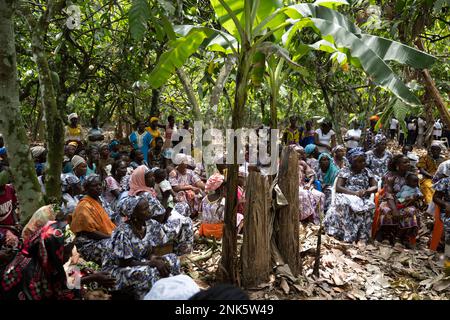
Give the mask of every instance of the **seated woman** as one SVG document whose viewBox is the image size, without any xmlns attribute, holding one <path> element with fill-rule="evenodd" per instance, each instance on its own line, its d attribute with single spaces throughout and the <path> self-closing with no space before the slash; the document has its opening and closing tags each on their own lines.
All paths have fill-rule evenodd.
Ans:
<svg viewBox="0 0 450 320">
<path fill-rule="evenodd" d="M 388 172 L 384 177 L 384 193 L 381 199 L 380 208 L 380 226 L 376 236 L 377 241 L 390 240 L 392 245 L 397 238 L 408 247 L 411 247 L 411 242 L 416 237 L 419 227 L 418 215 L 420 211 L 416 207 L 413 202 L 398 208 L 398 203 L 397 194 L 406 183 L 406 178 L 410 165 L 408 158 L 401 154 L 396 154 L 388 164 Z"/>
<path fill-rule="evenodd" d="M 314 190 L 315 175 L 314 171 L 311 169 L 305 161 L 306 159 L 306 154 L 303 148 L 299 146 L 296 146 L 295 149 L 299 155 L 299 205 L 300 221 L 306 222 L 311 221 L 315 223 L 319 223 L 319 214 L 324 208 L 324 203 L 325 197 L 323 193 L 315 189 Z"/>
<path fill-rule="evenodd" d="M 432 185 L 432 180 L 435 173 L 438 167 L 445 159 L 441 154 L 441 146 L 437 143 L 432 143 L 427 155 L 421 157 L 419 161 L 417 166 L 422 177 L 420 181 L 420 188 L 425 198 L 427 204 L 431 203 L 433 196 L 434 191 Z"/>
<path fill-rule="evenodd" d="M 121 193 L 125 191 L 121 184 L 122 181 L 125 177 L 127 173 L 127 164 L 123 161 L 120 160 L 113 163 L 111 170 L 111 176 L 106 177 L 105 182 L 105 189 L 103 192 L 103 197 L 109 204 L 113 210 L 115 210 L 117 202 Z"/>
<path fill-rule="evenodd" d="M 347 156 L 351 166 L 343 169 L 339 172 L 336 187 L 335 204 L 332 203 L 330 208 L 327 212 L 324 221 L 324 226 L 327 234 L 331 235 L 342 241 L 348 242 L 369 241 L 372 223 L 372 218 L 375 207 L 374 203 L 370 199 L 370 195 L 377 192 L 377 186 L 375 178 L 370 169 L 366 169 L 365 154 L 362 148 L 358 147 L 351 149 Z"/>
<path fill-rule="evenodd" d="M 130 188 L 127 197 L 134 196 L 140 196 L 146 199 L 148 202 L 152 219 L 160 223 L 163 231 L 166 234 L 168 241 L 173 242 L 174 246 L 174 251 L 179 255 L 190 253 L 192 251 L 193 241 L 193 229 L 192 220 L 188 217 L 186 217 L 176 211 L 173 207 L 168 205 L 168 197 L 163 197 L 162 202 L 158 201 L 156 191 L 154 190 L 155 180 L 153 172 L 144 166 L 141 166 L 134 170 L 130 180 Z M 161 246 L 166 245 L 166 243 L 161 243 Z"/>
<path fill-rule="evenodd" d="M 310 144 L 305 147 L 306 156 L 307 156 L 306 162 L 311 169 L 315 172 L 317 172 L 319 167 L 318 158 L 320 154 L 316 145 L 314 144 Z"/>
<path fill-rule="evenodd" d="M 61 174 L 62 197 L 61 212 L 66 216 L 71 215 L 74 211 L 79 202 L 78 196 L 83 192 L 81 184 L 79 179 L 73 174 Z"/>
<path fill-rule="evenodd" d="M 99 149 L 100 157 L 98 163 L 98 171 L 101 176 L 103 179 L 110 175 L 111 173 L 111 168 L 115 161 L 111 156 L 111 155 L 108 144 L 104 142 L 99 145 Z"/>
<path fill-rule="evenodd" d="M 107 212 L 103 207 L 100 198 L 102 191 L 102 184 L 99 175 L 93 174 L 86 178 L 84 186 L 87 195 L 81 199 L 74 211 L 70 225 L 71 230 L 76 234 L 75 244 L 79 252 L 86 261 L 93 261 L 100 265 L 102 256 L 106 248 L 106 245 L 109 240 L 112 233 L 116 226 L 111 220 Z"/>
<path fill-rule="evenodd" d="M 40 146 L 35 146 L 30 149 L 33 159 L 35 163 L 36 174 L 37 176 L 41 176 L 44 172 L 45 166 L 47 159 L 47 151 L 44 147 Z"/>
<path fill-rule="evenodd" d="M 100 174 L 99 170 L 98 169 L 98 165 L 100 157 L 99 148 L 95 145 L 91 145 L 88 150 L 87 155 L 87 167 L 86 176 L 88 176 L 92 174 Z"/>
<path fill-rule="evenodd" d="M 433 196 L 433 200 L 435 204 L 439 206 L 440 210 L 440 216 L 444 226 L 445 255 L 444 269 L 447 274 L 450 272 L 450 256 L 449 252 L 450 244 L 450 161 L 446 161 L 441 164 L 438 170 L 440 175 L 436 179 L 433 185 L 435 192 Z"/>
<path fill-rule="evenodd" d="M 176 202 L 176 194 L 171 187 L 170 183 L 167 179 L 167 174 L 166 170 L 157 168 L 154 172 L 155 182 L 155 192 L 156 190 L 158 201 L 162 202 L 166 197 L 168 206 L 172 206 L 176 211 L 186 217 L 190 217 L 190 208 L 187 202 Z"/>
<path fill-rule="evenodd" d="M 374 138 L 374 142 L 372 150 L 366 152 L 366 163 L 368 168 L 375 174 L 377 181 L 381 181 L 382 179 L 388 171 L 388 164 L 392 157 L 392 153 L 386 149 L 387 143 L 387 138 L 382 134 L 377 134 Z"/>
<path fill-rule="evenodd" d="M 322 153 L 319 157 L 319 170 L 317 174 L 317 179 L 321 184 L 322 193 L 324 193 L 325 197 L 325 202 L 324 207 L 325 213 L 329 209 L 331 202 L 331 198 L 332 188 L 334 184 L 336 178 L 339 172 L 339 168 L 338 167 L 333 160 L 333 158 L 327 153 Z"/>
<path fill-rule="evenodd" d="M 120 155 L 120 142 L 117 140 L 115 139 L 111 141 L 109 145 L 110 157 L 114 160 L 118 160 L 118 159 Z"/>
<path fill-rule="evenodd" d="M 163 146 L 164 142 L 162 138 L 161 137 L 157 137 L 156 139 L 155 137 L 155 147 L 151 148 L 148 155 L 149 163 L 151 167 L 165 168 L 166 166 L 166 160 L 163 156 Z"/>
<path fill-rule="evenodd" d="M 169 181 L 173 189 L 177 194 L 177 198 L 178 202 L 187 202 L 190 206 L 192 215 L 196 215 L 199 209 L 200 202 L 204 195 L 203 191 L 205 186 L 200 177 L 191 170 L 187 168 L 188 162 L 188 157 L 183 154 L 178 154 L 175 158 L 175 163 L 178 163 L 176 169 L 172 170 L 169 175 Z"/>
<path fill-rule="evenodd" d="M 133 149 L 130 153 L 130 159 L 132 160 L 130 164 L 131 169 L 135 169 L 140 166 L 143 165 L 147 167 L 149 167 L 148 163 L 147 162 L 144 158 L 144 155 L 141 150 L 137 149 Z"/>
<path fill-rule="evenodd" d="M 87 163 L 85 159 L 78 155 L 74 155 L 71 161 L 73 169 L 73 173 L 80 181 L 83 184 L 85 180 L 87 171 Z"/>
<path fill-rule="evenodd" d="M 345 167 L 349 167 L 350 165 L 346 157 L 345 156 L 346 152 L 346 148 L 342 145 L 339 145 L 332 149 L 332 152 L 333 158 L 335 165 L 339 168 L 337 169 L 341 169 Z"/>
<path fill-rule="evenodd" d="M 63 173 L 72 173 L 73 171 L 73 167 L 71 161 L 77 150 L 77 146 L 78 146 L 76 142 L 71 142 L 65 146 L 64 147 L 63 169 Z"/>
<path fill-rule="evenodd" d="M 8 170 L 4 168 L 4 170 L 0 172 L 0 236 L 3 237 L 6 244 L 7 245 L 14 248 L 18 247 L 19 243 L 19 238 L 21 229 L 15 212 L 18 204 L 14 187 L 9 183 L 9 179 L 10 175 Z"/>
<path fill-rule="evenodd" d="M 109 272 L 117 280 L 115 288 L 118 290 L 131 291 L 138 299 L 142 299 L 158 279 L 180 274 L 180 262 L 175 254 L 167 254 L 163 256 L 156 256 L 153 251 L 156 242 L 154 238 L 158 235 L 156 221 L 152 220 L 148 202 L 144 197 L 138 196 L 129 196 L 122 202 L 121 213 L 127 218 L 125 222 L 119 225 L 113 233 L 109 243 L 107 252 L 104 256 L 101 270 Z"/>
</svg>

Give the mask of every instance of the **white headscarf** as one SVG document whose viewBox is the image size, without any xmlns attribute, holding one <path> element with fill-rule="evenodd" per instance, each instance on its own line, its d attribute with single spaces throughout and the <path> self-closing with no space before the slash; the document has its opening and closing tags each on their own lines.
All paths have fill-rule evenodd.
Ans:
<svg viewBox="0 0 450 320">
<path fill-rule="evenodd" d="M 81 164 L 83 163 L 87 164 L 86 163 L 85 159 L 78 155 L 74 155 L 71 161 L 73 168 L 74 169 Z"/>
<path fill-rule="evenodd" d="M 68 115 L 68 119 L 69 123 L 73 118 L 78 118 L 78 117 L 77 113 L 72 113 Z"/>
</svg>

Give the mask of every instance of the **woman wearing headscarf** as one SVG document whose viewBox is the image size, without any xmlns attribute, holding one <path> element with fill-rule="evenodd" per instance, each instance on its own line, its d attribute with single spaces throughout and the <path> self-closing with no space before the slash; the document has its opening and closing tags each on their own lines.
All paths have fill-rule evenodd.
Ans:
<svg viewBox="0 0 450 320">
<path fill-rule="evenodd" d="M 16 247 L 19 245 L 20 227 L 17 216 L 15 211 L 18 205 L 18 201 L 16 195 L 13 185 L 9 184 L 10 175 L 8 170 L 4 170 L 0 172 L 0 236 L 5 239 L 6 244 L 12 247 Z"/>
<path fill-rule="evenodd" d="M 154 148 L 156 144 L 156 140 L 154 140 L 158 137 L 161 137 L 161 133 L 158 128 L 160 126 L 158 125 L 159 119 L 156 117 L 151 117 L 150 120 L 150 126 L 145 128 L 148 133 L 152 136 L 151 147 Z M 147 161 L 147 156 L 145 160 Z"/>
<path fill-rule="evenodd" d="M 130 183 L 130 189 L 127 197 L 140 196 L 146 199 L 149 205 L 151 216 L 151 218 L 161 224 L 161 226 L 169 241 L 174 243 L 174 250 L 179 256 L 191 252 L 193 243 L 193 229 L 192 220 L 188 217 L 186 217 L 177 211 L 177 207 L 173 208 L 168 203 L 168 197 L 163 197 L 162 202 L 157 199 L 157 194 L 154 189 L 155 183 L 154 173 L 145 166 L 141 166 L 132 172 Z M 122 200 L 119 200 L 119 206 L 120 208 Z M 161 247 L 167 243 L 160 243 Z"/>
<path fill-rule="evenodd" d="M 345 168 L 343 167 L 348 167 L 351 165 L 350 164 L 347 158 L 345 157 L 346 153 L 346 149 L 343 145 L 339 145 L 332 149 L 332 151 L 333 159 L 336 166 L 340 169 Z"/>
<path fill-rule="evenodd" d="M 420 181 L 420 189 L 424 196 L 426 204 L 428 204 L 432 201 L 433 197 L 434 191 L 432 184 L 432 180 L 440 164 L 446 160 L 441 154 L 441 147 L 439 143 L 433 142 L 427 154 L 421 157 L 419 161 L 417 166 L 423 178 Z"/>
<path fill-rule="evenodd" d="M 306 146 L 304 150 L 306 154 L 307 158 L 306 161 L 309 167 L 316 172 L 317 172 L 319 164 L 318 163 L 318 158 L 320 154 L 320 153 L 316 145 L 314 144 L 310 144 Z"/>
<path fill-rule="evenodd" d="M 81 182 L 82 183 L 83 183 L 86 177 L 87 169 L 87 163 L 85 159 L 78 155 L 74 155 L 72 158 L 71 162 L 73 170 L 73 174 L 79 178 Z"/>
<path fill-rule="evenodd" d="M 379 229 L 377 233 L 377 241 L 390 240 L 392 245 L 397 238 L 406 246 L 409 247 L 413 244 L 419 228 L 418 214 L 420 213 L 413 203 L 397 209 L 398 202 L 397 195 L 406 183 L 406 177 L 409 172 L 410 166 L 409 159 L 402 154 L 398 154 L 393 157 L 388 166 L 388 173 L 383 177 L 384 193 L 381 199 L 380 208 Z"/>
<path fill-rule="evenodd" d="M 296 146 L 295 150 L 299 155 L 299 209 L 300 221 L 306 222 L 311 221 L 315 223 L 319 223 L 319 213 L 323 212 L 325 197 L 323 193 L 313 188 L 316 178 L 315 172 L 313 171 L 305 161 L 306 159 L 306 154 L 303 148 L 304 147 Z"/>
<path fill-rule="evenodd" d="M 177 194 L 177 202 L 187 202 L 190 206 L 192 215 L 196 215 L 199 209 L 200 202 L 204 195 L 203 191 L 205 186 L 200 177 L 192 170 L 188 168 L 189 159 L 186 155 L 182 154 L 178 154 L 175 158 L 175 163 L 178 164 L 176 168 L 169 173 L 169 181 L 173 189 Z"/>
<path fill-rule="evenodd" d="M 45 164 L 47 160 L 47 152 L 45 148 L 41 146 L 35 146 L 30 149 L 35 165 L 36 172 L 37 176 L 41 176 L 43 173 L 45 168 Z"/>
<path fill-rule="evenodd" d="M 79 119 L 77 114 L 76 113 L 72 113 L 68 115 L 68 121 L 70 123 L 66 126 L 65 131 L 65 140 L 66 144 L 73 141 L 77 143 L 79 148 L 81 146 L 84 139 L 83 131 L 81 126 L 79 123 Z"/>
<path fill-rule="evenodd" d="M 111 141 L 109 145 L 110 157 L 116 160 L 119 158 L 120 154 L 120 142 L 117 140 L 115 139 Z"/>
<path fill-rule="evenodd" d="M 92 261 L 100 264 L 102 256 L 106 248 L 106 245 L 112 233 L 116 226 L 111 220 L 100 199 L 102 191 L 102 184 L 99 175 L 93 174 L 86 178 L 84 184 L 84 188 L 87 194 L 86 196 L 82 198 L 75 209 L 70 226 L 71 230 L 76 234 L 75 244 L 79 252 L 85 260 Z"/>
<path fill-rule="evenodd" d="M 370 195 L 378 190 L 375 178 L 370 169 L 366 168 L 365 158 L 365 154 L 362 148 L 358 147 L 350 150 L 347 156 L 350 163 L 350 167 L 346 167 L 339 172 L 336 185 L 336 193 L 334 201 L 326 214 L 324 221 L 325 230 L 328 234 L 346 242 L 369 241 L 372 222 L 372 217 L 375 207 L 374 203 L 370 199 Z"/>
<path fill-rule="evenodd" d="M 374 138 L 374 142 L 372 150 L 366 152 L 366 162 L 367 166 L 375 175 L 378 181 L 380 181 L 388 171 L 388 163 L 393 157 L 391 151 L 386 150 L 387 142 L 387 138 L 382 134 L 377 134 Z"/>
<path fill-rule="evenodd" d="M 319 157 L 319 169 L 317 175 L 317 180 L 319 180 L 321 184 L 322 193 L 326 194 L 325 195 L 325 200 L 324 211 L 328 210 L 331 202 L 331 190 L 334 184 L 334 182 L 340 170 L 335 163 L 332 157 L 327 153 L 322 153 Z"/>
<path fill-rule="evenodd" d="M 61 211 L 65 217 L 73 213 L 79 201 L 77 196 L 82 193 L 82 189 L 80 180 L 73 174 L 61 174 L 62 198 Z"/>
<path fill-rule="evenodd" d="M 142 299 L 156 281 L 162 278 L 180 274 L 180 262 L 175 254 L 168 254 L 161 256 L 154 255 L 154 250 L 160 240 L 156 239 L 160 231 L 158 224 L 152 218 L 148 202 L 144 197 L 138 196 L 129 196 L 121 202 L 121 214 L 127 218 L 125 222 L 119 225 L 113 233 L 109 242 L 107 251 L 103 259 L 102 270 L 109 272 L 116 280 L 116 289 L 131 291 L 137 299 Z"/>
</svg>

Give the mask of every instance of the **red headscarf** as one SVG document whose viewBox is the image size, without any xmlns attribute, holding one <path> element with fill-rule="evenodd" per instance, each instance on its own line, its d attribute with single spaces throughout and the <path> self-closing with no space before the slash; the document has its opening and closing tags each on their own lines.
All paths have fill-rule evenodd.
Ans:
<svg viewBox="0 0 450 320">
<path fill-rule="evenodd" d="M 136 169 L 133 172 L 130 179 L 130 189 L 128 193 L 128 195 L 132 196 L 136 196 L 138 193 L 143 192 L 149 192 L 151 195 L 156 196 L 156 192 L 153 188 L 149 187 L 145 184 L 145 175 L 149 170 L 145 165 L 141 165 Z"/>
</svg>

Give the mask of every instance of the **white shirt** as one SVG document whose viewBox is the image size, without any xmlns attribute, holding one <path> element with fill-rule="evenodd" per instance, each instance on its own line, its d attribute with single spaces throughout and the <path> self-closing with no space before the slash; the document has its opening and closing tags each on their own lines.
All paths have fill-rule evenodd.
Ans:
<svg viewBox="0 0 450 320">
<path fill-rule="evenodd" d="M 424 119 L 419 118 L 418 121 L 418 134 L 423 134 L 425 130 L 424 130 L 426 125 L 426 121 L 422 120 Z"/>
<path fill-rule="evenodd" d="M 347 148 L 351 148 L 349 149 L 355 148 L 359 146 L 359 141 L 361 137 L 361 129 L 349 129 L 346 134 L 346 138 L 348 138 L 350 137 L 358 139 L 358 141 L 352 140 L 347 141 L 346 144 Z"/>
<path fill-rule="evenodd" d="M 317 133 L 319 140 L 320 143 L 325 144 L 331 146 L 331 139 L 335 134 L 336 133 L 332 130 L 331 130 L 325 135 L 322 134 L 322 130 L 320 128 L 315 131 Z M 318 147 L 318 151 L 322 153 L 323 152 L 330 152 L 330 150 L 325 147 L 319 146 Z"/>
<path fill-rule="evenodd" d="M 410 130 L 415 131 L 416 129 L 416 124 L 414 122 L 410 122 L 409 124 L 408 122 L 408 130 Z"/>
<path fill-rule="evenodd" d="M 433 135 L 440 137 L 442 134 L 442 124 L 438 121 L 436 121 L 434 125 Z"/>
<path fill-rule="evenodd" d="M 399 121 L 398 120 L 393 118 L 394 119 L 391 119 L 390 125 L 390 129 L 395 130 L 397 129 Z"/>
</svg>

